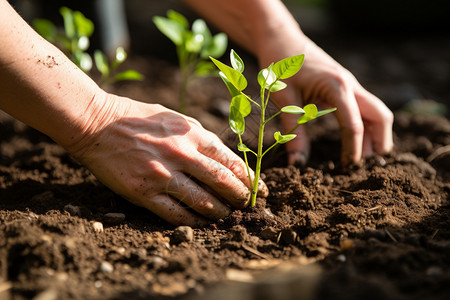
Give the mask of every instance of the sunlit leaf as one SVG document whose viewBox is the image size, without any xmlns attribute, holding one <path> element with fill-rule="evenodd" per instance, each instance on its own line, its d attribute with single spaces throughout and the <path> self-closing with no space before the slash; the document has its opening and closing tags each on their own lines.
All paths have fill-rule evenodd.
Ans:
<svg viewBox="0 0 450 300">
<path fill-rule="evenodd" d="M 238 150 L 244 152 L 248 152 L 252 151 L 249 147 L 242 143 L 238 143 L 238 147 L 237 145 Z"/>
<path fill-rule="evenodd" d="M 319 111 L 318 112 L 316 116 L 316 118 L 324 115 L 328 114 L 337 110 L 337 108 L 329 108 L 331 109 L 327 109 Z"/>
<path fill-rule="evenodd" d="M 73 19 L 78 38 L 79 37 L 84 36 L 89 37 L 93 34 L 94 30 L 94 23 L 83 15 L 80 11 L 74 11 L 73 14 Z"/>
<path fill-rule="evenodd" d="M 209 57 L 229 81 L 236 89 L 240 91 L 244 90 L 247 86 L 247 81 L 245 77 L 238 71 L 224 64 L 216 59 L 212 57 Z"/>
<path fill-rule="evenodd" d="M 306 112 L 301 108 L 301 107 L 293 105 L 289 105 L 291 106 L 286 106 L 281 109 L 280 111 L 284 113 L 297 114 L 301 114 Z"/>
<path fill-rule="evenodd" d="M 242 94 L 235 96 L 234 96 L 231 101 L 230 106 L 230 111 L 232 107 L 237 109 L 241 114 L 244 117 L 248 116 L 250 114 L 251 110 L 251 105 L 250 101 L 243 95 Z"/>
<path fill-rule="evenodd" d="M 97 50 L 94 53 L 94 58 L 95 64 L 97 68 L 104 77 L 108 76 L 109 74 L 109 68 L 106 56 L 101 51 Z"/>
<path fill-rule="evenodd" d="M 272 70 L 273 64 L 270 65 L 270 66 L 264 69 L 260 70 L 259 74 L 258 72 L 257 80 L 259 84 L 262 88 L 266 88 L 276 81 L 276 79 L 277 79 L 275 74 Z"/>
<path fill-rule="evenodd" d="M 188 29 L 189 25 L 189 23 L 187 19 L 181 14 L 173 10 L 168 10 L 167 13 L 168 18 L 180 24 L 184 29 Z"/>
<path fill-rule="evenodd" d="M 277 142 L 281 144 L 282 144 L 286 143 L 290 141 L 296 137 L 296 134 L 289 134 L 283 135 L 278 131 L 274 133 L 274 137 Z"/>
<path fill-rule="evenodd" d="M 276 92 L 281 90 L 287 87 L 287 84 L 281 81 L 277 81 L 274 83 L 269 87 L 270 86 L 266 87 L 271 91 L 269 92 Z"/>
<path fill-rule="evenodd" d="M 240 95 L 240 91 L 235 88 L 234 86 L 227 78 L 224 74 L 225 73 L 219 72 L 219 75 L 220 77 L 223 81 L 227 87 L 232 97 L 239 95 Z"/>
<path fill-rule="evenodd" d="M 201 58 L 208 58 L 209 56 L 216 57 L 221 57 L 225 52 L 228 46 L 228 38 L 226 34 L 224 33 L 219 33 L 215 35 L 214 35 L 209 43 L 205 43 L 201 53 Z"/>
<path fill-rule="evenodd" d="M 300 117 L 297 121 L 298 124 L 303 124 L 307 122 L 316 118 L 318 113 L 318 110 L 315 104 L 309 104 L 303 107 L 305 114 Z"/>
<path fill-rule="evenodd" d="M 126 70 L 115 75 L 113 79 L 114 81 L 133 80 L 143 80 L 144 78 L 144 76 L 142 74 L 135 70 Z"/>
<path fill-rule="evenodd" d="M 116 49 L 116 53 L 115 58 L 118 63 L 121 63 L 126 60 L 127 56 L 127 54 L 123 47 L 119 47 Z"/>
<path fill-rule="evenodd" d="M 183 36 L 186 31 L 181 24 L 176 21 L 162 17 L 158 16 L 154 16 L 153 21 L 157 28 L 176 45 L 179 46 L 183 44 Z"/>
<path fill-rule="evenodd" d="M 304 59 L 304 55 L 303 54 L 299 55 L 286 58 L 274 64 L 272 71 L 275 73 L 277 78 L 282 79 L 286 79 L 296 74 L 300 69 L 303 63 Z"/>
<path fill-rule="evenodd" d="M 229 125 L 233 132 L 234 132 L 239 135 L 243 134 L 245 130 L 245 122 L 244 118 L 237 108 L 233 107 L 230 107 Z"/>
<path fill-rule="evenodd" d="M 243 61 L 236 52 L 232 49 L 230 52 L 230 58 L 231 64 L 233 68 L 241 73 L 244 71 L 244 63 Z"/>
<path fill-rule="evenodd" d="M 68 38 L 72 39 L 76 37 L 76 31 L 73 14 L 72 10 L 64 6 L 60 8 L 60 14 L 62 15 L 64 23 L 64 27 L 66 35 Z"/>
<path fill-rule="evenodd" d="M 217 76 L 218 75 L 218 71 L 214 64 L 212 62 L 206 61 L 199 61 L 196 66 L 195 72 L 196 76 L 203 77 L 213 76 Z"/>
</svg>

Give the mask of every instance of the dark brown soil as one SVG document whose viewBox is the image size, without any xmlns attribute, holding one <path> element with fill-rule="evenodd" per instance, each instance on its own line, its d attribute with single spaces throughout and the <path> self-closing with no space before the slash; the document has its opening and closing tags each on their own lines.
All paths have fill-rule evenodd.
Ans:
<svg viewBox="0 0 450 300">
<path fill-rule="evenodd" d="M 413 115 L 398 110 L 396 114 L 395 133 L 396 150 L 392 155 L 371 157 L 361 166 L 344 172 L 339 164 L 340 134 L 333 118 L 324 118 L 309 126 L 313 137 L 313 155 L 305 168 L 285 167 L 281 148 L 266 161 L 264 178 L 271 192 L 267 199 L 258 199 L 257 207 L 234 211 L 231 217 L 201 229 L 174 228 L 154 215 L 125 201 L 102 185 L 85 169 L 77 164 L 58 146 L 45 136 L 4 115 L 0 118 L 0 299 L 148 299 L 152 298 L 209 299 L 450 299 L 450 289 L 450 123 L 446 118 L 433 115 Z M 176 70 L 166 62 L 141 57 L 130 59 L 147 77 L 146 83 L 128 83 L 112 88 L 114 92 L 148 102 L 157 101 L 176 108 Z M 188 112 L 234 147 L 235 142 L 226 127 L 227 92 L 216 78 L 195 82 L 190 89 L 191 106 Z"/>
</svg>

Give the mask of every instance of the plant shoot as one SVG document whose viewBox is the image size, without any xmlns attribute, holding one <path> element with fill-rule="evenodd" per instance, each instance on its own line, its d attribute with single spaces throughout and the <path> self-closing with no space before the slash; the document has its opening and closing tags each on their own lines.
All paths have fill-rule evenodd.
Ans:
<svg viewBox="0 0 450 300">
<path fill-rule="evenodd" d="M 231 50 L 230 55 L 231 67 L 210 56 L 210 58 L 220 71 L 219 75 L 228 89 L 232 98 L 230 104 L 229 125 L 232 131 L 238 135 L 239 139 L 237 149 L 243 153 L 250 185 L 251 199 L 251 206 L 255 205 L 261 169 L 262 158 L 276 145 L 287 143 L 297 136 L 291 133 L 300 125 L 316 118 L 332 112 L 337 108 L 332 108 L 320 111 L 317 108 L 314 104 L 309 104 L 302 108 L 301 107 L 292 105 L 283 107 L 271 116 L 267 117 L 266 113 L 271 93 L 279 91 L 287 87 L 286 83 L 280 80 L 289 78 L 297 73 L 302 66 L 304 59 L 304 55 L 298 55 L 286 58 L 270 65 L 259 72 L 257 76 L 257 80 L 260 86 L 260 98 L 259 102 L 254 100 L 243 92 L 247 86 L 247 80 L 243 74 L 244 68 L 244 63 L 235 51 Z M 298 119 L 297 126 L 293 128 L 286 134 L 282 134 L 278 130 L 274 135 L 275 142 L 268 149 L 263 149 L 264 130 L 267 123 L 281 113 L 297 114 L 301 115 Z M 251 149 L 243 143 L 242 136 L 245 130 L 245 118 L 251 113 L 252 105 L 257 107 L 260 112 L 260 116 L 258 142 L 256 151 Z M 250 167 L 248 161 L 247 152 L 256 156 L 255 177 L 252 179 L 250 175 Z"/>
</svg>

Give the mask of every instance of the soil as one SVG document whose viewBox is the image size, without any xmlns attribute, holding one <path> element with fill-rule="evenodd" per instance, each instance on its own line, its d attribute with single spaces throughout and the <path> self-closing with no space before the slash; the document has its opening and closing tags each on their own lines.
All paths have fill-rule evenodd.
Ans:
<svg viewBox="0 0 450 300">
<path fill-rule="evenodd" d="M 306 167 L 286 167 L 281 148 L 266 161 L 263 175 L 271 193 L 266 199 L 258 199 L 256 207 L 235 211 L 228 218 L 201 228 L 173 227 L 151 213 L 133 205 L 113 193 L 46 136 L 5 115 L 1 115 L 0 132 L 0 299 L 326 299 L 450 299 L 450 122 L 446 117 L 430 114 L 413 114 L 396 108 L 395 129 L 395 150 L 391 155 L 370 157 L 362 165 L 343 170 L 339 162 L 340 139 L 338 126 L 332 117 L 318 120 L 308 128 L 312 135 L 312 156 Z M 159 102 L 176 109 L 178 75 L 173 63 L 153 57 L 131 56 L 127 64 L 140 70 L 147 78 L 144 83 L 125 83 L 109 88 L 114 92 L 147 102 Z M 191 105 L 187 112 L 201 121 L 207 129 L 214 131 L 232 148 L 236 140 L 227 128 L 226 118 L 228 95 L 221 82 L 214 78 L 198 80 L 189 87 Z M 353 71 L 370 85 L 375 80 L 356 67 Z M 408 57 L 390 52 L 385 56 L 394 57 L 401 63 Z M 330 51 L 337 54 L 345 52 L 330 41 Z M 442 82 L 436 81 L 436 93 L 444 97 Z M 351 61 L 352 54 L 347 51 L 340 61 Z M 387 82 L 383 89 L 374 89 L 380 94 L 388 89 Z M 411 84 L 418 87 L 424 82 L 418 79 Z"/>
</svg>

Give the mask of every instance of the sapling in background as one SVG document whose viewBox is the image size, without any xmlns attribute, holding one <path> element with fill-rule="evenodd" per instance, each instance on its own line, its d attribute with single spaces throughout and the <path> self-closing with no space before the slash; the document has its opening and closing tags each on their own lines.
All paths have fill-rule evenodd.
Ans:
<svg viewBox="0 0 450 300">
<path fill-rule="evenodd" d="M 92 57 L 87 51 L 90 45 L 89 39 L 92 35 L 94 31 L 94 25 L 92 21 L 87 18 L 79 11 L 74 11 L 66 7 L 60 7 L 60 13 L 63 17 L 64 25 L 64 32 L 60 32 L 55 24 L 49 20 L 37 18 L 33 22 L 33 27 L 39 34 L 59 48 L 81 69 L 88 74 L 91 71 L 93 66 Z M 143 75 L 134 70 L 129 70 L 117 73 L 115 73 L 118 66 L 126 60 L 127 56 L 126 51 L 121 47 L 116 48 L 116 54 L 112 62 L 108 63 L 108 60 L 101 50 L 96 50 L 94 53 L 95 66 L 102 75 L 99 85 L 104 85 L 123 80 L 143 80 Z"/>
<path fill-rule="evenodd" d="M 278 62 L 270 64 L 267 68 L 263 69 L 258 73 L 257 80 L 260 86 L 260 102 L 256 102 L 242 91 L 247 87 L 247 80 L 243 74 L 244 68 L 244 63 L 235 51 L 231 50 L 230 55 L 231 67 L 223 63 L 212 57 L 210 58 L 220 71 L 219 75 L 227 87 L 232 97 L 230 105 L 229 124 L 232 131 L 238 135 L 239 141 L 237 148 L 243 153 L 250 185 L 251 197 L 251 206 L 255 205 L 259 180 L 261 172 L 261 167 L 262 159 L 271 149 L 277 145 L 286 143 L 297 136 L 292 133 L 298 126 L 323 115 L 327 114 L 336 110 L 335 108 L 318 111 L 317 107 L 313 104 L 309 104 L 302 108 L 298 106 L 285 106 L 271 116 L 266 116 L 266 112 L 268 105 L 271 93 L 284 89 L 287 85 L 281 80 L 286 79 L 296 74 L 300 69 L 304 60 L 304 55 L 299 55 L 286 58 Z M 281 113 L 300 114 L 297 122 L 297 126 L 293 128 L 286 134 L 282 134 L 278 131 L 274 133 L 275 142 L 271 146 L 264 150 L 263 148 L 264 130 L 267 123 Z M 255 152 L 243 143 L 242 136 L 245 130 L 245 118 L 250 114 L 252 107 L 252 103 L 260 109 L 260 118 L 257 148 Z M 250 153 L 256 156 L 255 177 L 252 179 L 250 175 L 250 167 L 248 162 L 247 153 Z"/>
<path fill-rule="evenodd" d="M 190 29 L 189 21 L 181 14 L 173 10 L 167 10 L 167 17 L 155 16 L 153 22 L 159 30 L 175 44 L 178 58 L 181 77 L 181 84 L 179 92 L 179 111 L 184 113 L 186 108 L 186 95 L 189 82 L 197 76 L 202 77 L 217 76 L 217 70 L 208 58 L 209 56 L 220 57 L 224 54 L 227 48 L 228 40 L 227 35 L 223 33 L 212 35 L 207 25 L 203 19 L 195 19 Z"/>
</svg>

